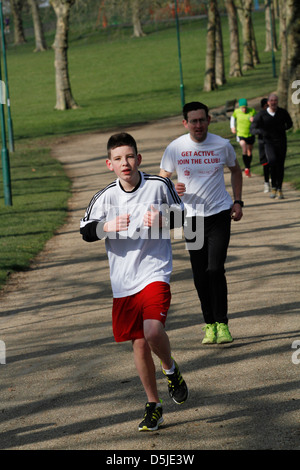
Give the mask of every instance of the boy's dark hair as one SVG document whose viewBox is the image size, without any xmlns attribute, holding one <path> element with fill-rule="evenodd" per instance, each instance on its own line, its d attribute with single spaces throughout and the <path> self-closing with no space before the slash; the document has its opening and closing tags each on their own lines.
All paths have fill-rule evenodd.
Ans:
<svg viewBox="0 0 300 470">
<path fill-rule="evenodd" d="M 183 107 L 183 116 L 186 121 L 188 120 L 188 112 L 193 111 L 200 109 L 202 109 L 205 111 L 206 117 L 208 117 L 209 111 L 208 112 L 208 107 L 204 104 L 200 102 L 195 101 L 195 102 L 186 103 Z"/>
<path fill-rule="evenodd" d="M 110 159 L 111 151 L 111 150 L 122 146 L 129 146 L 133 148 L 136 154 L 138 154 L 136 141 L 135 140 L 130 134 L 123 132 L 124 133 L 119 133 L 112 135 L 109 139 L 107 143 L 107 150 L 108 156 Z"/>
</svg>

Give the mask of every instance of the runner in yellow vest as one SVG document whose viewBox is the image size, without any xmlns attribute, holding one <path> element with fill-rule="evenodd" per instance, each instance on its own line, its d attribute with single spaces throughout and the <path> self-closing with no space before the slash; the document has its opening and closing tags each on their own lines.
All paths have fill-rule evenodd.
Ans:
<svg viewBox="0 0 300 470">
<path fill-rule="evenodd" d="M 248 107 L 247 99 L 239 99 L 239 108 L 235 109 L 231 117 L 230 124 L 231 132 L 237 135 L 237 139 L 242 149 L 242 154 L 243 160 L 245 167 L 245 175 L 249 177 L 251 176 L 250 170 L 252 158 L 252 151 L 253 145 L 255 141 L 255 136 L 252 135 L 250 131 L 250 126 L 254 116 L 256 113 L 255 109 Z"/>
</svg>

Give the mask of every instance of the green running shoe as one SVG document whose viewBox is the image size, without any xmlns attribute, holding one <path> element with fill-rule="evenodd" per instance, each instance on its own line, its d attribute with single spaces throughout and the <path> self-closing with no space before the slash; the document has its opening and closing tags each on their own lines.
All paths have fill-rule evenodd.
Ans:
<svg viewBox="0 0 300 470">
<path fill-rule="evenodd" d="M 220 344 L 233 342 L 233 339 L 231 335 L 227 324 L 223 323 L 216 323 L 217 329 L 217 343 Z"/>
<path fill-rule="evenodd" d="M 162 407 L 163 406 L 160 406 L 156 407 L 156 403 L 151 402 L 147 402 L 145 407 L 145 411 L 143 420 L 141 422 L 138 427 L 139 431 L 153 431 L 157 430 L 160 424 L 162 424 L 164 420 L 162 414 L 163 414 Z"/>
<path fill-rule="evenodd" d="M 205 332 L 205 336 L 203 340 L 202 339 L 202 344 L 213 344 L 217 342 L 217 330 L 216 323 L 212 323 L 214 324 L 207 324 L 202 328 Z"/>
</svg>

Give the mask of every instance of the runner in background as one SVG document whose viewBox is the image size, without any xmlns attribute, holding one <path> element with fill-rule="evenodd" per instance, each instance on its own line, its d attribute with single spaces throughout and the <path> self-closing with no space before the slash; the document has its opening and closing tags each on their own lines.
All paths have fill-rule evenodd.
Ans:
<svg viewBox="0 0 300 470">
<path fill-rule="evenodd" d="M 255 109 L 248 107 L 247 99 L 239 99 L 239 108 L 235 109 L 231 117 L 230 122 L 230 126 L 232 133 L 236 134 L 237 138 L 242 150 L 242 155 L 243 161 L 245 168 L 245 175 L 250 178 L 251 172 L 252 152 L 253 146 L 256 137 L 251 134 L 250 129 L 251 122 L 253 121 L 253 117 L 256 113 Z"/>
</svg>

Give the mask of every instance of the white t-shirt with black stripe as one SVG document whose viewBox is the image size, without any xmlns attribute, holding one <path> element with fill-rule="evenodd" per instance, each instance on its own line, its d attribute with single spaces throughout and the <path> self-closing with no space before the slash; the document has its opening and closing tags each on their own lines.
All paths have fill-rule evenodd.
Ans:
<svg viewBox="0 0 300 470">
<path fill-rule="evenodd" d="M 141 177 L 139 185 L 131 192 L 124 191 L 118 179 L 94 195 L 80 224 L 81 234 L 87 229 L 88 224 L 105 222 L 111 220 L 122 214 L 130 214 L 130 223 L 127 231 L 107 234 L 105 242 L 110 268 L 110 275 L 113 297 L 119 298 L 135 294 L 152 282 L 160 281 L 169 283 L 172 270 L 172 253 L 169 229 L 148 228 L 144 226 L 143 219 L 145 212 L 151 209 L 151 205 L 161 211 L 164 216 L 170 209 L 178 216 L 182 217 L 184 206 L 177 194 L 173 184 L 168 178 L 164 178 L 139 172 Z"/>
</svg>

